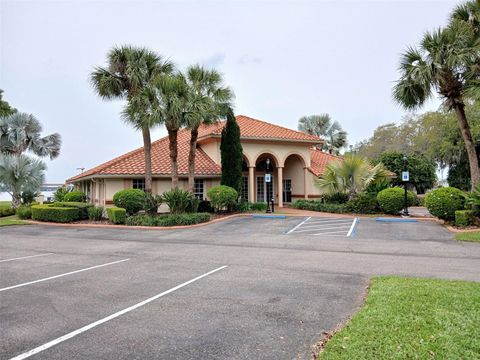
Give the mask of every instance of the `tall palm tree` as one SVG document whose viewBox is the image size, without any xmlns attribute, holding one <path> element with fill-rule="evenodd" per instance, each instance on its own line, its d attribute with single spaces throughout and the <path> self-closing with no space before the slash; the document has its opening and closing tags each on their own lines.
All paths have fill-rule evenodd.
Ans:
<svg viewBox="0 0 480 360">
<path fill-rule="evenodd" d="M 431 96 L 433 92 L 437 92 L 444 101 L 444 105 L 449 109 L 455 111 L 468 156 L 471 175 L 471 183 L 473 188 L 480 183 L 480 171 L 478 163 L 478 156 L 467 119 L 465 113 L 465 100 L 478 94 L 480 73 L 478 69 L 478 61 L 480 53 L 480 43 L 473 27 L 465 21 L 453 20 L 449 27 L 426 33 L 418 48 L 409 48 L 401 57 L 399 70 L 400 78 L 394 87 L 393 92 L 394 99 L 406 109 L 413 109 L 421 107 Z"/>
<path fill-rule="evenodd" d="M 145 167 L 145 191 L 151 192 L 152 186 L 151 141 L 150 130 L 163 120 L 158 113 L 150 113 L 155 97 L 154 83 L 161 77 L 173 73 L 173 64 L 159 55 L 143 47 L 123 46 L 114 48 L 107 54 L 107 67 L 96 67 L 91 74 L 91 82 L 97 94 L 104 100 L 125 99 L 127 103 L 122 113 L 122 118 L 136 129 L 141 130 L 144 145 Z"/>
<path fill-rule="evenodd" d="M 56 133 L 41 137 L 42 127 L 39 121 L 33 115 L 17 112 L 11 115 L 0 118 L 0 150 L 3 166 L 0 170 L 0 176 L 3 180 L 0 181 L 8 190 L 12 195 L 12 205 L 14 208 L 19 207 L 22 191 L 37 191 L 43 181 L 43 177 L 39 177 L 41 183 L 36 187 L 35 179 L 24 179 L 30 174 L 34 177 L 45 170 L 45 165 L 40 161 L 33 159 L 29 159 L 24 153 L 29 152 L 34 154 L 39 157 L 48 157 L 52 159 L 56 158 L 60 154 L 61 140 L 60 134 Z M 17 183 L 13 180 L 17 177 Z M 33 189 L 31 184 L 34 184 Z"/>
<path fill-rule="evenodd" d="M 347 133 L 342 128 L 338 121 L 332 121 L 332 120 L 329 114 L 323 114 L 317 115 L 304 116 L 298 120 L 298 130 L 323 138 L 325 141 L 321 149 L 330 153 L 338 153 L 340 148 L 344 147 L 347 143 Z"/>
<path fill-rule="evenodd" d="M 353 154 L 345 155 L 344 159 L 333 162 L 327 165 L 325 171 L 321 177 L 316 180 L 316 185 L 323 191 L 327 193 L 334 193 L 338 192 L 348 194 L 350 200 L 355 198 L 357 194 L 365 190 L 370 185 L 387 181 L 389 173 L 387 169 L 380 163 L 373 167 L 369 163 L 366 159 Z"/>
<path fill-rule="evenodd" d="M 203 123 L 208 124 L 215 122 L 221 117 L 226 116 L 226 111 L 231 105 L 233 94 L 231 90 L 223 85 L 222 75 L 215 70 L 208 70 L 199 65 L 189 66 L 186 72 L 185 77 L 188 88 L 188 92 L 185 113 L 185 125 L 191 130 L 188 166 L 188 189 L 193 193 L 194 183 L 195 160 L 199 126 Z"/>
<path fill-rule="evenodd" d="M 474 29 L 477 35 L 480 36 L 480 0 L 472 0 L 459 5 L 455 8 L 452 14 L 451 18 L 453 22 L 457 20 L 463 21 L 469 23 Z"/>
</svg>

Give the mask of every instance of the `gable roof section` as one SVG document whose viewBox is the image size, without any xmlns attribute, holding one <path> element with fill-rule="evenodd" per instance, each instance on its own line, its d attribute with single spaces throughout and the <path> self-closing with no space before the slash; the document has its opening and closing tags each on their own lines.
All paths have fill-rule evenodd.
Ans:
<svg viewBox="0 0 480 360">
<path fill-rule="evenodd" d="M 310 149 L 311 160 L 311 164 L 309 170 L 316 176 L 322 175 L 324 171 L 326 166 L 330 163 L 336 161 L 341 161 L 343 158 L 340 156 L 335 155 L 323 152 L 317 149 Z"/>
<path fill-rule="evenodd" d="M 321 139 L 315 136 L 258 120 L 246 116 L 240 115 L 236 117 L 240 130 L 242 139 L 256 139 L 313 143 L 322 143 Z M 95 176 L 129 176 L 144 176 L 144 149 L 141 147 L 111 160 L 71 178 L 66 181 L 71 182 L 84 178 Z M 157 176 L 162 175 L 171 175 L 169 152 L 169 144 L 168 135 L 152 143 L 152 174 Z M 178 132 L 178 167 L 179 175 L 188 175 L 188 160 L 190 133 L 189 129 L 183 129 Z M 197 148 L 195 170 L 195 175 L 221 175 L 221 166 L 213 161 L 201 148 Z M 220 137 L 226 121 L 222 121 L 211 125 L 202 125 L 199 129 L 199 140 L 211 137 Z"/>
</svg>

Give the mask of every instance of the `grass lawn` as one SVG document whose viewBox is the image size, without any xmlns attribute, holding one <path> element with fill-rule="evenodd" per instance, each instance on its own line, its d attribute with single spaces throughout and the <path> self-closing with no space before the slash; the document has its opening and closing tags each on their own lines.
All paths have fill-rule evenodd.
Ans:
<svg viewBox="0 0 480 360">
<path fill-rule="evenodd" d="M 0 218 L 0 227 L 4 226 L 15 225 L 24 225 L 28 224 L 26 221 L 18 219 L 19 218 L 15 215 L 11 215 L 13 216 L 1 217 Z"/>
<path fill-rule="evenodd" d="M 475 232 L 470 232 L 456 233 L 455 238 L 456 240 L 463 241 L 476 242 L 480 242 L 480 231 L 473 231 Z"/>
<path fill-rule="evenodd" d="M 11 205 L 11 201 L 0 201 L 0 208 L 9 208 Z"/>
<path fill-rule="evenodd" d="M 324 351 L 320 356 L 320 360 L 337 359 L 480 359 L 480 283 L 457 281 L 422 279 L 412 279 L 396 277 L 379 277 L 374 279 L 364 306 L 345 327 L 329 340 Z"/>
</svg>

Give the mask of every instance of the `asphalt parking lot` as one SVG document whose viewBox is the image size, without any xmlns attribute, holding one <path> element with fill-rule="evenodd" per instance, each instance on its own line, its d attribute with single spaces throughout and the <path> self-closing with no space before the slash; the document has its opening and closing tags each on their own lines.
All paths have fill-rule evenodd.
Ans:
<svg viewBox="0 0 480 360">
<path fill-rule="evenodd" d="M 0 359 L 307 359 L 311 357 L 310 347 L 328 331 L 347 319 L 361 302 L 370 276 L 392 274 L 480 281 L 480 245 L 455 242 L 449 232 L 434 222 L 400 223 L 385 223 L 369 219 L 358 219 L 353 236 L 312 235 L 308 232 L 289 232 L 307 218 L 268 219 L 241 217 L 197 228 L 170 231 L 36 226 L 0 228 Z"/>
</svg>

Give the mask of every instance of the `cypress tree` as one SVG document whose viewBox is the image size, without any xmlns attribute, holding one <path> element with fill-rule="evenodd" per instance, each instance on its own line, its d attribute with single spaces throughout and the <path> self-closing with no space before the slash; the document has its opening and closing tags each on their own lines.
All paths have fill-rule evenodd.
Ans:
<svg viewBox="0 0 480 360">
<path fill-rule="evenodd" d="M 227 121 L 222 131 L 220 148 L 221 152 L 221 163 L 222 169 L 221 184 L 234 188 L 239 194 L 241 193 L 242 177 L 243 150 L 240 141 L 240 129 L 237 123 L 232 109 L 229 109 L 227 113 Z"/>
</svg>

